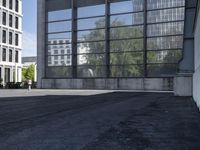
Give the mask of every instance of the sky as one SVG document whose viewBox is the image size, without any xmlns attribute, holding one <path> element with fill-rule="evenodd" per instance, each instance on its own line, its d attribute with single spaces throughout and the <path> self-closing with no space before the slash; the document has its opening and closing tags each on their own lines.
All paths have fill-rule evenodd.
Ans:
<svg viewBox="0 0 200 150">
<path fill-rule="evenodd" d="M 22 22 L 23 33 L 22 38 L 23 36 L 22 43 L 23 50 L 22 52 L 22 56 L 36 56 L 36 48 L 37 42 L 36 38 L 37 34 L 37 13 L 36 15 L 37 9 L 37 0 L 22 0 L 23 10 L 23 15 Z"/>
</svg>

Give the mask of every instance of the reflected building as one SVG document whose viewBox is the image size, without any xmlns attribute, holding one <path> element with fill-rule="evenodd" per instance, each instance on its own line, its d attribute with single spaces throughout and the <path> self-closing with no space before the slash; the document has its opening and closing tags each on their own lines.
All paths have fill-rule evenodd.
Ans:
<svg viewBox="0 0 200 150">
<path fill-rule="evenodd" d="M 71 43 L 71 40 L 63 39 L 55 39 L 51 40 L 48 40 L 48 65 L 51 66 L 71 66 L 72 64 L 72 56 L 71 58 L 72 49 L 71 45 L 68 43 Z"/>
<path fill-rule="evenodd" d="M 63 84 L 63 88 L 86 88 L 137 89 L 145 89 L 144 86 L 153 84 L 147 88 L 153 88 L 154 80 L 158 81 L 157 87 L 162 88 L 159 90 L 173 90 L 173 80 L 176 75 L 183 70 L 190 70 L 190 68 L 182 69 L 182 63 L 185 56 L 183 55 L 186 47 L 185 42 L 185 31 L 187 27 L 185 19 L 186 13 L 186 0 L 96 0 L 43 0 L 38 2 L 38 23 L 38 33 L 40 33 L 38 41 L 38 59 L 42 64 L 39 77 L 41 82 L 38 87 L 57 88 L 55 87 L 48 87 L 48 82 L 59 82 L 59 79 L 65 79 L 66 83 Z M 73 82 L 70 87 L 66 84 L 69 82 Z M 70 48 L 70 54 L 66 51 Z M 70 64 L 65 62 L 70 60 Z M 150 83 L 143 84 L 147 81 Z M 92 82 L 84 84 L 88 81 Z M 63 40 L 60 43 L 59 39 Z"/>
</svg>

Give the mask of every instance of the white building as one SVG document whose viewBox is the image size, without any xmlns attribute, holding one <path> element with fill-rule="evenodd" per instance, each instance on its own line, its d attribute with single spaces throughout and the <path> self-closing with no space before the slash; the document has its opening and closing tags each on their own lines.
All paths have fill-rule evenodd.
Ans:
<svg viewBox="0 0 200 150">
<path fill-rule="evenodd" d="M 20 82 L 21 80 L 21 70 L 22 66 L 21 61 L 22 39 L 22 0 L 0 0 L 0 76 L 3 80 L 3 84 L 7 83 L 8 82 Z"/>
</svg>

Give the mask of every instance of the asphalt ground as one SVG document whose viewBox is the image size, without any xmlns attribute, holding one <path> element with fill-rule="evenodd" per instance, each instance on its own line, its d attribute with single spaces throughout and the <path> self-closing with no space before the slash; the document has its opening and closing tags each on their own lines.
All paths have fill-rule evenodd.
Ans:
<svg viewBox="0 0 200 150">
<path fill-rule="evenodd" d="M 23 91 L 10 91 L 2 90 L 0 94 L 0 150 L 200 150 L 200 115 L 199 111 L 191 97 L 176 97 L 171 93 L 145 93 L 141 92 L 87 91 L 59 91 L 38 91 L 28 92 L 23 95 Z"/>
</svg>

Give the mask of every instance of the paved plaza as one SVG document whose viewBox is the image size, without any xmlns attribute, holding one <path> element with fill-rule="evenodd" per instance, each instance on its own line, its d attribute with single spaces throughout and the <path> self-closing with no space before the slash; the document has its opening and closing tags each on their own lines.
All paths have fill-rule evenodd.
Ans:
<svg viewBox="0 0 200 150">
<path fill-rule="evenodd" d="M 153 93 L 133 92 L 107 91 L 55 90 L 33 90 L 29 92 L 26 90 L 12 90 L 14 91 L 0 90 L 0 150 L 200 150 L 200 114 L 196 106 L 191 97 L 176 97 L 171 93 Z"/>
</svg>

